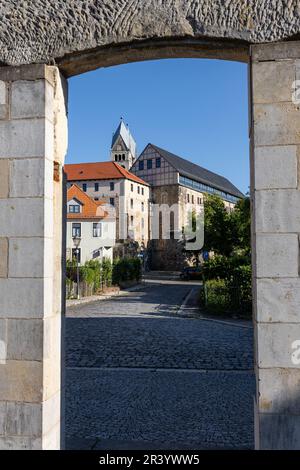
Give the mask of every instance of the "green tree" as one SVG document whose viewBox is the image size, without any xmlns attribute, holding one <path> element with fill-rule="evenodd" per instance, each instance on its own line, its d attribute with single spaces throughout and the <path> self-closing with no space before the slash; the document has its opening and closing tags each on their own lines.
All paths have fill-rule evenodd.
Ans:
<svg viewBox="0 0 300 470">
<path fill-rule="evenodd" d="M 230 220 L 231 216 L 227 211 L 221 198 L 216 195 L 205 195 L 204 200 L 204 251 L 213 251 L 218 254 L 228 256 L 233 252 L 233 241 L 234 239 L 232 231 L 232 224 Z"/>
<path fill-rule="evenodd" d="M 250 254 L 251 250 L 251 215 L 250 198 L 246 196 L 246 198 L 239 200 L 230 216 L 231 228 L 234 244 L 236 248 L 243 250 L 245 254 Z"/>
</svg>

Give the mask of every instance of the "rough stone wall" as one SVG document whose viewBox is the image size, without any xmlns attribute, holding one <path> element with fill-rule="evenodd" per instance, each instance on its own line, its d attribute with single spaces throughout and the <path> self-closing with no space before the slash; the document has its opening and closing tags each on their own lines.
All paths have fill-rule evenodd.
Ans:
<svg viewBox="0 0 300 470">
<path fill-rule="evenodd" d="M 179 270 L 182 268 L 184 261 L 184 257 L 182 251 L 182 244 L 177 242 L 179 240 L 163 239 L 152 240 L 151 245 L 151 268 L 155 270 L 166 270 L 164 271 Z M 159 186 L 152 189 L 153 202 L 156 204 L 164 204 L 171 206 L 174 204 L 180 204 L 179 195 L 179 185 L 168 185 L 166 186 Z M 180 226 L 180 219 L 179 224 Z"/>
<path fill-rule="evenodd" d="M 173 38 L 177 37 L 230 39 L 252 43 L 283 40 L 300 33 L 300 5 L 298 0 L 132 0 L 37 0 L 33 2 L 22 0 L 0 0 L 0 62 L 9 65 L 19 65 L 39 62 L 48 63 L 68 55 L 110 45 L 149 39 Z"/>
</svg>

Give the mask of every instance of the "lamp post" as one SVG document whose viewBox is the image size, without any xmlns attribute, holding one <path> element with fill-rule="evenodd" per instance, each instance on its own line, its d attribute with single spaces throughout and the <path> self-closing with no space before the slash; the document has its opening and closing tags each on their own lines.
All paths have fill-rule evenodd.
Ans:
<svg viewBox="0 0 300 470">
<path fill-rule="evenodd" d="M 80 282 L 79 275 L 79 247 L 81 242 L 81 238 L 77 236 L 74 236 L 73 238 L 73 242 L 75 247 L 76 253 L 77 271 L 77 299 L 81 298 L 80 297 L 79 290 L 79 280 Z"/>
</svg>

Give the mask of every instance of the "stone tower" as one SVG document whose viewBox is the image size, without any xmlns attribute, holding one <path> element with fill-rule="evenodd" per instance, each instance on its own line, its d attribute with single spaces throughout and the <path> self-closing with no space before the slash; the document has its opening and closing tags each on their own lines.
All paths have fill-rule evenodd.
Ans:
<svg viewBox="0 0 300 470">
<path fill-rule="evenodd" d="M 126 169 L 130 170 L 136 159 L 136 143 L 128 128 L 121 118 L 121 121 L 116 131 L 113 136 L 112 140 L 111 153 L 111 157 L 112 161 L 117 162 Z"/>
</svg>

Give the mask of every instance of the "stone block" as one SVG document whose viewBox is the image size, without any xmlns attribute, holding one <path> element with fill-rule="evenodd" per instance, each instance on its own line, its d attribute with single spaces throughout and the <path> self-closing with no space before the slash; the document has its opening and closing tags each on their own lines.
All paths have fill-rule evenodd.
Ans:
<svg viewBox="0 0 300 470">
<path fill-rule="evenodd" d="M 10 238 L 9 259 L 9 278 L 34 278 L 51 277 L 53 274 L 53 243 L 51 239 L 45 238 L 30 238 Z"/>
<path fill-rule="evenodd" d="M 273 368 L 271 369 L 259 369 L 259 410 L 263 413 L 300 415 L 300 397 L 299 393 L 300 385 L 300 370 L 284 368 L 278 369 Z"/>
<path fill-rule="evenodd" d="M 1 160 L 0 158 L 0 199 L 5 198 L 7 198 L 9 193 L 9 160 Z"/>
<path fill-rule="evenodd" d="M 267 322 L 300 323 L 300 311 L 299 307 L 300 303 L 300 278 L 294 279 L 256 279 L 257 303 L 257 322 Z"/>
<path fill-rule="evenodd" d="M 46 80 L 27 81 L 14 81 L 11 86 L 11 119 L 34 118 L 48 118 L 52 123 L 54 115 L 53 111 L 54 95 L 53 87 Z"/>
<path fill-rule="evenodd" d="M 41 198 L 12 198 L 10 199 L 0 199 L 0 211 L 1 215 L 0 224 L 0 237 L 44 237 L 45 217 L 45 201 Z"/>
<path fill-rule="evenodd" d="M 282 189 L 284 190 L 261 190 L 255 192 L 255 209 L 256 213 L 255 222 L 256 233 L 264 232 L 275 233 L 300 233 L 300 191 L 295 189 L 289 190 Z"/>
<path fill-rule="evenodd" d="M 258 233 L 256 236 L 256 274 L 258 278 L 271 277 L 298 277 L 298 265 L 299 251 L 298 234 L 264 234 Z"/>
<path fill-rule="evenodd" d="M 296 351 L 294 347 L 294 342 L 300 340 L 300 324 L 268 323 L 267 324 L 259 323 L 257 325 L 258 368 L 285 368 L 298 369 L 300 368 L 300 364 L 294 363 L 293 356 Z"/>
<path fill-rule="evenodd" d="M 254 122 L 254 147 L 261 146 L 294 145 L 300 144 L 300 128 L 299 124 L 300 120 L 300 106 L 296 107 L 293 103 L 277 103 L 273 104 L 254 104 L 253 108 Z"/>
<path fill-rule="evenodd" d="M 52 199 L 53 197 L 53 162 L 43 158 L 35 158 L 31 159 L 17 159 L 10 162 L 10 198 L 35 197 L 41 197 L 43 196 Z M 1 166 L 1 159 L 0 164 Z"/>
<path fill-rule="evenodd" d="M 269 43 L 259 45 L 257 44 L 251 46 L 251 51 L 253 62 L 268 61 L 282 60 L 285 62 L 294 59 L 298 59 L 300 56 L 300 46 L 299 41 L 289 41 L 287 42 Z"/>
<path fill-rule="evenodd" d="M 47 316 L 52 315 L 52 300 L 53 296 L 51 279 L 28 279 L 0 279 L 0 295 L 1 301 L 0 318 L 33 318 L 41 318 Z"/>
<path fill-rule="evenodd" d="M 2 364 L 0 367 L 0 401 L 9 401 L 33 403 L 38 403 L 42 401 L 42 396 L 43 390 L 42 386 L 43 382 L 43 365 L 41 362 L 33 361 L 7 361 L 6 364 Z"/>
<path fill-rule="evenodd" d="M 37 320 L 27 319 L 9 319 L 7 322 L 7 360 L 12 360 L 43 361 L 43 330 L 44 324 L 42 319 Z"/>
<path fill-rule="evenodd" d="M 255 150 L 254 167 L 255 165 L 255 181 L 254 185 L 256 190 L 265 189 L 292 189 L 297 188 L 297 170 L 298 166 L 297 159 L 297 146 L 280 146 L 274 147 L 270 146 L 268 147 L 257 147 Z"/>
<path fill-rule="evenodd" d="M 24 81 L 34 81 L 42 79 L 48 80 L 51 85 L 55 85 L 55 79 L 53 71 L 54 67 L 44 65 L 46 64 L 38 63 L 36 64 L 25 65 L 19 66 L 8 66 L 0 67 L 0 80 L 5 82 Z"/>
<path fill-rule="evenodd" d="M 259 417 L 260 450 L 299 450 L 300 446 L 300 416 L 287 415 L 281 414 L 272 414 L 262 413 Z"/>
<path fill-rule="evenodd" d="M 42 157 L 46 155 L 46 124 L 44 119 L 27 119 L 23 120 L 0 121 L 0 158 L 19 158 Z"/>
<path fill-rule="evenodd" d="M 6 278 L 8 273 L 8 240 L 5 238 L 0 238 L 0 278 Z"/>
<path fill-rule="evenodd" d="M 252 71 L 253 81 L 253 103 L 267 103 L 288 102 L 292 102 L 292 92 L 293 94 L 292 86 L 295 79 L 295 61 L 276 61 L 272 62 L 266 62 L 254 63 Z"/>
<path fill-rule="evenodd" d="M 8 402 L 7 404 L 6 429 L 6 434 L 9 436 L 36 437 L 41 436 L 42 430 L 42 404 L 24 403 Z"/>
<path fill-rule="evenodd" d="M 0 450 L 41 450 L 42 448 L 42 439 L 40 438 L 20 437 L 16 436 L 12 436 L 12 437 L 7 436 L 5 437 L 0 437 Z"/>
</svg>

